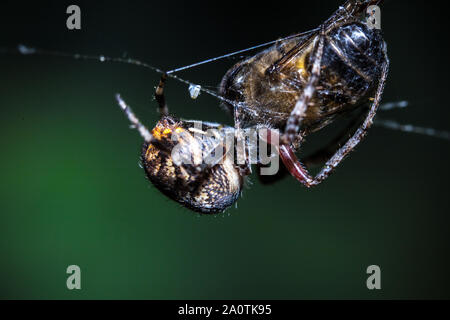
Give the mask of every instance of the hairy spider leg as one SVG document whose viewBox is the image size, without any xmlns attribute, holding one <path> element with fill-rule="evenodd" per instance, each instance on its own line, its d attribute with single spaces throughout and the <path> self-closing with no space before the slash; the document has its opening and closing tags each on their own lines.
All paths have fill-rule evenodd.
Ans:
<svg viewBox="0 0 450 320">
<path fill-rule="evenodd" d="M 115 98 L 117 102 L 128 118 L 131 123 L 133 128 L 136 128 L 139 132 L 140 134 L 147 143 L 153 142 L 155 140 L 153 136 L 149 131 L 140 121 L 136 116 L 131 109 L 125 102 L 121 97 L 120 94 L 116 94 Z"/>
<path fill-rule="evenodd" d="M 164 92 L 164 88 L 167 77 L 167 73 L 163 73 L 161 77 L 160 81 L 155 91 L 155 98 L 159 106 L 159 112 L 161 117 L 167 116 L 168 114 L 168 106 L 167 106 L 165 97 Z"/>
<path fill-rule="evenodd" d="M 319 36 L 318 43 L 314 57 L 314 61 L 311 74 L 303 92 L 296 104 L 289 117 L 286 125 L 285 134 L 281 138 L 281 144 L 285 145 L 289 145 L 293 144 L 300 131 L 300 126 L 306 112 L 308 106 L 315 93 L 317 84 L 319 80 L 320 76 L 321 60 L 322 60 L 325 36 L 324 35 L 324 27 L 322 27 L 321 32 Z"/>
<path fill-rule="evenodd" d="M 333 155 L 326 163 L 318 174 L 313 178 L 308 171 L 300 162 L 296 156 L 290 144 L 284 144 L 280 145 L 280 156 L 284 164 L 292 175 L 300 182 L 307 187 L 317 186 L 329 176 L 345 157 L 349 153 L 363 140 L 372 124 L 380 103 L 389 70 L 389 59 L 387 55 L 386 46 L 384 49 L 385 61 L 383 67 L 382 73 L 374 100 L 368 113 L 364 121 L 351 138 L 340 148 Z"/>
</svg>

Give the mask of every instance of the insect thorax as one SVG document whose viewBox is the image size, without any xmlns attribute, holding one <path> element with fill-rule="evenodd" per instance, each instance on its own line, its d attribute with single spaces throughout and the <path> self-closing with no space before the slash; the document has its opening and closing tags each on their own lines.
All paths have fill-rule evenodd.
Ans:
<svg viewBox="0 0 450 320">
<path fill-rule="evenodd" d="M 308 37 L 298 37 L 283 41 L 256 55 L 233 66 L 222 79 L 221 88 L 221 94 L 230 100 L 239 104 L 239 119 L 244 126 L 266 123 L 279 129 L 283 130 L 289 116 L 309 79 L 314 58 L 314 50 L 318 37 L 318 33 Z M 326 34 L 323 56 L 321 64 L 321 74 L 315 96 L 302 123 L 304 130 L 313 131 L 320 129 L 329 123 L 338 115 L 349 111 L 368 102 L 381 74 L 381 66 L 384 61 L 384 48 L 385 44 L 380 30 L 369 29 L 366 24 L 354 22 L 329 30 Z M 232 111 L 234 106 L 225 103 L 226 108 Z"/>
</svg>

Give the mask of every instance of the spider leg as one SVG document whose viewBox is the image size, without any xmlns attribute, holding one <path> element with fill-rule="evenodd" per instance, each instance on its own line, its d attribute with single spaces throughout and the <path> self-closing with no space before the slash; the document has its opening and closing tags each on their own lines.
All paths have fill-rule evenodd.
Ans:
<svg viewBox="0 0 450 320">
<path fill-rule="evenodd" d="M 156 89 L 155 94 L 155 98 L 158 103 L 160 116 L 163 117 L 168 115 L 168 109 L 165 98 L 164 91 L 165 82 L 167 78 L 167 74 L 165 72 L 161 77 L 160 81 Z"/>
<path fill-rule="evenodd" d="M 116 100 L 119 105 L 126 115 L 131 123 L 132 127 L 137 129 L 146 142 L 149 143 L 154 140 L 153 136 L 152 135 L 147 128 L 143 125 L 130 108 L 121 97 L 120 94 L 116 94 Z"/>
<path fill-rule="evenodd" d="M 279 150 L 281 159 L 292 175 L 299 181 L 308 187 L 316 186 L 326 179 L 346 156 L 349 153 L 363 140 L 372 124 L 380 103 L 386 80 L 389 69 L 389 60 L 385 51 L 385 61 L 375 97 L 370 109 L 364 121 L 351 138 L 340 148 L 333 155 L 326 163 L 319 173 L 313 178 L 303 166 L 296 156 L 291 146 L 286 144 L 281 145 Z"/>
<path fill-rule="evenodd" d="M 236 162 L 240 172 L 241 176 L 247 176 L 252 173 L 251 166 L 248 157 L 248 147 L 246 141 L 245 135 L 241 126 L 240 114 L 239 109 L 240 108 L 239 104 L 235 104 L 233 113 L 234 117 L 234 140 L 235 138 L 237 160 Z"/>
<path fill-rule="evenodd" d="M 306 167 L 317 166 L 324 163 L 333 156 L 337 149 L 339 149 L 341 144 L 345 138 L 349 138 L 354 131 L 356 126 L 361 120 L 363 113 L 361 112 L 353 118 L 349 124 L 332 140 L 328 144 L 322 148 L 302 159 L 302 162 Z M 365 112 L 365 109 L 360 110 Z"/>
<path fill-rule="evenodd" d="M 325 163 L 329 159 L 340 146 L 340 144 L 344 138 L 349 136 L 350 132 L 352 132 L 355 128 L 356 124 L 360 121 L 362 114 L 357 114 L 354 118 L 346 127 L 346 128 L 337 134 L 335 138 L 322 148 L 302 159 L 303 164 L 308 167 L 312 166 L 316 166 Z M 273 175 L 265 175 L 261 174 L 261 168 L 267 167 L 267 165 L 257 164 L 258 169 L 257 170 L 259 180 L 263 184 L 272 184 L 277 182 L 287 176 L 289 172 L 284 165 L 279 166 L 279 169 L 277 173 Z"/>
<path fill-rule="evenodd" d="M 300 131 L 301 123 L 306 113 L 307 108 L 316 91 L 316 87 L 320 77 L 320 72 L 321 64 L 323 53 L 325 36 L 324 33 L 324 28 L 322 27 L 317 48 L 315 52 L 314 61 L 311 74 L 309 78 L 308 82 L 304 89 L 302 94 L 298 100 L 288 119 L 286 126 L 285 133 L 281 138 L 282 139 L 281 144 L 286 145 L 290 145 L 294 142 Z"/>
</svg>

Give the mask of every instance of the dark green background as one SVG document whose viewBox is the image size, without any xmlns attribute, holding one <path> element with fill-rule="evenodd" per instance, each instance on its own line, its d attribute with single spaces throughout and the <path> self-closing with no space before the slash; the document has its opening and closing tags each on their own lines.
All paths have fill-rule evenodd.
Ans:
<svg viewBox="0 0 450 320">
<path fill-rule="evenodd" d="M 1 54 L 0 59 L 0 151 L 0 298 L 65 299 L 122 298 L 131 299 L 281 298 L 285 299 L 312 298 L 449 298 L 449 176 L 450 145 L 448 141 L 373 128 L 367 138 L 330 179 L 314 190 L 307 190 L 290 177 L 273 186 L 261 186 L 255 176 L 237 206 L 218 216 L 198 216 L 167 200 L 149 184 L 138 164 L 141 138 L 131 129 L 112 97 L 119 91 L 143 121 L 151 127 L 157 119 L 156 104 L 151 98 L 159 75 L 137 67 L 60 58 Z M 61 51 L 121 56 L 125 53 L 165 69 L 170 69 L 315 27 L 332 13 L 342 1 L 301 1 L 264 3 L 141 1 L 40 1 L 34 4 L 3 1 L 0 16 L 0 47 L 14 47 L 19 43 Z M 449 129 L 449 67 L 447 15 L 437 1 L 391 1 L 383 6 L 382 22 L 392 64 L 384 101 L 409 100 L 411 107 L 386 113 L 383 117 L 440 129 Z M 217 101 L 205 95 L 194 101 L 189 98 L 186 86 L 170 81 L 167 86 L 167 98 L 172 112 L 181 117 L 231 123 L 232 119 L 220 109 Z M 236 60 L 226 60 L 184 72 L 179 75 L 204 85 L 216 86 L 225 72 Z M 74 2 L 82 9 L 82 31 L 67 31 L 65 8 Z M 380 265 L 382 272 L 382 291 L 369 291 L 366 287 L 366 267 L 372 264 Z M 66 267 L 72 264 L 80 265 L 82 272 L 82 291 L 66 289 Z M 320 144 L 322 139 L 311 140 L 312 149 Z"/>
</svg>

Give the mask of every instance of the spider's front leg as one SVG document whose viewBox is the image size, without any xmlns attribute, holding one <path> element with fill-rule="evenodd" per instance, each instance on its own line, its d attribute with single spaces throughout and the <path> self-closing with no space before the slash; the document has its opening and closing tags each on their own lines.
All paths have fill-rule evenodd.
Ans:
<svg viewBox="0 0 450 320">
<path fill-rule="evenodd" d="M 307 110 L 307 108 L 315 93 L 317 84 L 319 80 L 321 64 L 323 54 L 325 37 L 324 32 L 324 26 L 320 32 L 318 45 L 315 51 L 313 67 L 308 82 L 305 87 L 302 94 L 298 100 L 287 121 L 285 133 L 281 138 L 281 144 L 286 145 L 291 145 L 295 140 L 297 138 L 300 131 L 300 127 Z"/>
<path fill-rule="evenodd" d="M 319 80 L 321 64 L 323 54 L 325 37 L 324 32 L 324 28 L 323 26 L 319 37 L 319 41 L 314 56 L 314 62 L 309 80 L 302 94 L 291 113 L 287 123 L 285 133 L 280 139 L 279 154 L 284 164 L 290 173 L 298 180 L 305 185 L 309 187 L 312 183 L 313 179 L 308 172 L 298 160 L 295 155 L 292 146 L 299 134 L 302 120 L 303 120 L 307 110 L 307 108 L 315 93 L 317 84 Z"/>
<path fill-rule="evenodd" d="M 335 153 L 326 163 L 319 173 L 313 178 L 305 167 L 300 163 L 293 150 L 288 140 L 281 144 L 279 148 L 279 154 L 284 164 L 290 173 L 299 181 L 303 184 L 308 187 L 316 186 L 326 179 L 346 156 L 349 153 L 363 140 L 372 124 L 380 103 L 389 69 L 389 60 L 385 50 L 385 60 L 375 97 L 370 109 L 364 121 L 349 140 L 340 148 Z M 297 128 L 300 129 L 301 117 Z M 306 106 L 301 106 L 302 110 L 306 110 Z"/>
<path fill-rule="evenodd" d="M 118 104 L 129 120 L 133 128 L 137 129 L 140 134 L 141 135 L 145 142 L 150 143 L 154 141 L 155 140 L 153 136 L 149 130 L 143 125 L 131 109 L 121 97 L 120 94 L 116 94 L 115 98 Z"/>
<path fill-rule="evenodd" d="M 144 126 L 126 103 L 121 97 L 119 93 L 115 97 L 117 102 L 126 115 L 130 122 L 133 128 L 136 128 L 140 134 L 147 143 L 153 143 L 157 142 L 149 130 Z M 168 115 L 168 109 L 165 98 L 164 91 L 165 82 L 167 78 L 167 74 L 164 73 L 161 77 L 160 81 L 155 91 L 155 98 L 158 103 L 160 116 L 161 118 Z"/>
<path fill-rule="evenodd" d="M 161 117 L 167 116 L 168 114 L 168 109 L 165 98 L 164 91 L 165 82 L 167 78 L 167 74 L 165 72 L 161 77 L 160 81 L 155 91 L 155 98 L 159 106 L 159 112 Z"/>
</svg>

